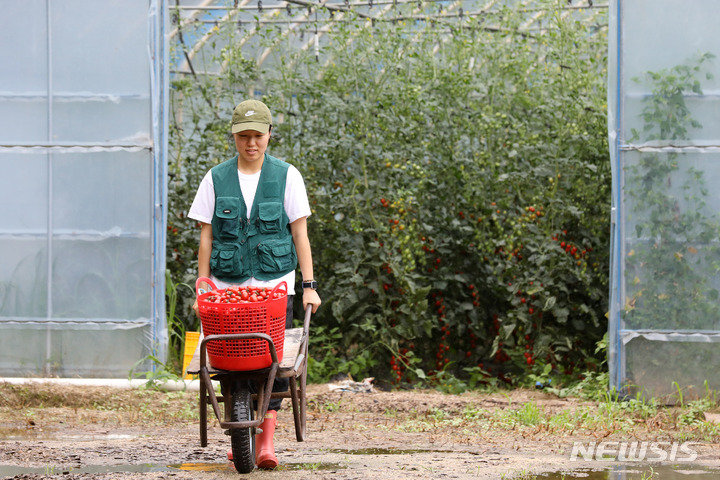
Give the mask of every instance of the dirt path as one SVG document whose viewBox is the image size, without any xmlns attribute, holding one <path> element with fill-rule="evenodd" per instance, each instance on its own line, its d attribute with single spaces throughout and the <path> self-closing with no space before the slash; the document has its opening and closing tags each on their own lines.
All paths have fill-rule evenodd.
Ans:
<svg viewBox="0 0 720 480">
<path fill-rule="evenodd" d="M 401 479 L 418 478 L 479 479 L 526 478 L 522 475 L 582 468 L 605 468 L 609 462 L 570 462 L 570 452 L 574 440 L 594 440 L 591 433 L 549 429 L 542 421 L 532 426 L 532 417 L 517 422 L 524 406 L 536 406 L 541 418 L 594 407 L 590 403 L 558 398 L 535 391 L 516 391 L 503 394 L 470 394 L 454 397 L 433 392 L 398 392 L 344 393 L 330 392 L 324 384 L 309 387 L 308 439 L 297 443 L 289 404 L 280 413 L 275 445 L 282 466 L 271 472 L 256 470 L 246 477 L 253 479 Z M 197 393 L 120 392 L 66 387 L 0 387 L 0 478 L 36 479 L 41 478 L 96 479 L 142 478 L 179 479 L 239 478 L 225 457 L 231 444 L 216 424 L 210 427 L 208 448 L 200 448 L 196 412 Z M 699 458 L 707 465 L 720 465 L 720 456 L 715 445 L 707 444 Z"/>
</svg>

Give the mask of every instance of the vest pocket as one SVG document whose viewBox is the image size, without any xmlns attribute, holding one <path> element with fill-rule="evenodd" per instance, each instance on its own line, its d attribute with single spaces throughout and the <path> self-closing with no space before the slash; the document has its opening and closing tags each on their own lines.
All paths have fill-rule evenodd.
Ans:
<svg viewBox="0 0 720 480">
<path fill-rule="evenodd" d="M 230 246 L 228 247 L 223 247 L 213 250 L 210 261 L 211 271 L 217 275 L 225 274 L 227 276 L 239 276 L 243 273 L 241 257 L 239 249 L 235 246 Z"/>
<path fill-rule="evenodd" d="M 283 272 L 295 268 L 297 260 L 294 250 L 291 236 L 286 239 L 278 240 L 270 240 L 258 245 L 257 251 L 260 269 L 266 273 L 270 273 Z"/>
<path fill-rule="evenodd" d="M 282 212 L 283 212 L 283 204 L 279 202 L 264 202 L 258 204 L 259 228 L 260 233 L 275 233 L 280 232 Z"/>
<path fill-rule="evenodd" d="M 235 197 L 216 197 L 215 216 L 217 220 L 217 226 L 220 238 L 224 240 L 239 238 L 239 223 L 240 199 Z"/>
</svg>

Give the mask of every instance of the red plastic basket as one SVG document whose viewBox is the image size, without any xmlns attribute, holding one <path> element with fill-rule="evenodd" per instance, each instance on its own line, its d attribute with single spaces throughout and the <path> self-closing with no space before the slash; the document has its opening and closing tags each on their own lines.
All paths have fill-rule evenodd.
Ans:
<svg viewBox="0 0 720 480">
<path fill-rule="evenodd" d="M 283 281 L 273 289 L 273 293 L 281 293 L 281 296 L 256 303 L 212 303 L 205 299 L 217 292 L 214 284 L 209 278 L 199 278 L 196 285 L 203 281 L 207 282 L 211 290 L 198 296 L 198 306 L 204 335 L 259 333 L 267 334 L 272 339 L 279 362 L 282 361 L 284 345 L 287 302 L 287 284 Z M 268 341 L 259 338 L 237 340 L 215 341 L 207 343 L 207 352 L 210 365 L 216 369 L 242 371 L 253 370 L 269 367 L 272 363 Z"/>
</svg>

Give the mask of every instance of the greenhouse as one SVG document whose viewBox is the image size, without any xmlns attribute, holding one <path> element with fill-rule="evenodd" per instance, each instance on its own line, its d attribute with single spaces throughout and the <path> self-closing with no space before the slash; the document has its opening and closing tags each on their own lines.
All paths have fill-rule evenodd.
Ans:
<svg viewBox="0 0 720 480">
<path fill-rule="evenodd" d="M 166 200 L 165 171 L 167 146 L 167 51 L 165 5 L 158 1 L 36 1 L 1 1 L 0 29 L 2 33 L 0 88 L 0 185 L 3 208 L 0 215 L 0 376 L 126 377 L 134 367 L 141 372 L 153 368 L 149 356 L 165 357 L 167 348 L 164 289 Z"/>
<path fill-rule="evenodd" d="M 314 210 L 309 225 L 317 273 L 329 286 L 316 320 L 315 380 L 333 370 L 384 375 L 396 384 L 457 376 L 472 385 L 500 382 L 517 384 L 554 375 L 574 381 L 609 370 L 609 386 L 621 392 L 667 398 L 717 389 L 718 294 L 718 208 L 713 160 L 719 149 L 714 114 L 718 87 L 717 38 L 709 16 L 710 0 L 688 3 L 669 0 L 457 0 L 264 0 L 2 1 L 3 19 L 0 156 L 3 209 L 0 215 L 0 376 L 123 377 L 176 368 L 185 331 L 200 327 L 190 309 L 196 269 L 197 226 L 185 216 L 198 183 L 210 167 L 233 155 L 227 127 L 232 106 L 248 97 L 263 99 L 275 113 L 272 152 L 302 171 Z M 607 352 L 596 349 L 608 332 Z"/>
<path fill-rule="evenodd" d="M 613 232 L 610 320 L 611 384 L 630 393 L 682 402 L 683 396 L 701 396 L 720 387 L 718 342 L 720 338 L 720 259 L 718 250 L 720 197 L 714 186 L 719 173 L 715 163 L 720 146 L 717 113 L 720 74 L 717 59 L 720 38 L 706 12 L 715 5 L 709 1 L 688 3 L 669 1 L 618 1 L 611 10 L 609 122 L 613 171 Z"/>
</svg>

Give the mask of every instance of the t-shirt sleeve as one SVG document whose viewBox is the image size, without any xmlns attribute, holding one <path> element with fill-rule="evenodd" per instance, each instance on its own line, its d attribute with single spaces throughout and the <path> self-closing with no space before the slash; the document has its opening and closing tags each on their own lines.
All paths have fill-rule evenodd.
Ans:
<svg viewBox="0 0 720 480">
<path fill-rule="evenodd" d="M 214 187 L 212 179 L 212 175 L 210 171 L 208 171 L 199 186 L 192 204 L 188 213 L 188 217 L 203 223 L 211 224 L 214 215 L 215 201 Z"/>
<path fill-rule="evenodd" d="M 301 174 L 296 167 L 290 165 L 288 169 L 286 180 L 286 185 L 284 203 L 285 210 L 291 223 L 300 218 L 311 216 L 311 211 L 304 182 Z"/>
</svg>

